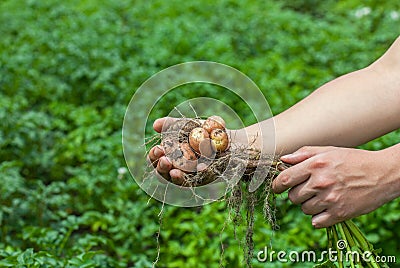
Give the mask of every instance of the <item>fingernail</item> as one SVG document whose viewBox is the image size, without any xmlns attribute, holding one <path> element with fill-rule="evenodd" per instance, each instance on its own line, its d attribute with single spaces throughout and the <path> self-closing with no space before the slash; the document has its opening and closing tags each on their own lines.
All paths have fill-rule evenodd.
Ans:
<svg viewBox="0 0 400 268">
<path fill-rule="evenodd" d="M 164 170 L 166 167 L 166 165 L 163 159 L 162 161 L 161 159 L 160 164 L 160 168 Z"/>
<path fill-rule="evenodd" d="M 163 152 L 161 148 L 159 147 L 161 146 L 156 146 L 155 150 L 154 148 L 154 153 L 155 157 L 159 158 L 162 154 Z"/>
<path fill-rule="evenodd" d="M 318 224 L 317 220 L 312 219 L 312 223 L 311 221 L 313 227 L 316 228 L 318 228 Z"/>
<path fill-rule="evenodd" d="M 169 166 L 170 162 L 171 163 L 168 158 L 164 157 L 166 158 L 164 158 L 160 161 L 160 165 L 161 169 L 166 170 Z"/>
</svg>

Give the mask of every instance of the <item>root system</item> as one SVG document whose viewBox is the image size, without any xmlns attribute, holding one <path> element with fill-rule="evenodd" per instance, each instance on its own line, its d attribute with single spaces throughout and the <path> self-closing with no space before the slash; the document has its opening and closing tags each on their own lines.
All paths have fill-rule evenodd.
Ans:
<svg viewBox="0 0 400 268">
<path fill-rule="evenodd" d="M 244 260 L 247 267 L 251 267 L 251 263 L 254 249 L 253 236 L 256 206 L 261 204 L 265 220 L 266 220 L 274 231 L 278 227 L 275 216 L 275 197 L 271 190 L 273 178 L 282 170 L 286 168 L 285 164 L 280 161 L 277 156 L 271 155 L 262 155 L 259 151 L 249 148 L 244 148 L 235 144 L 231 144 L 229 149 L 223 152 L 217 152 L 212 159 L 198 155 L 197 164 L 203 164 L 205 168 L 186 173 L 184 179 L 178 182 L 170 180 L 173 183 L 178 184 L 182 187 L 187 187 L 191 188 L 221 181 L 225 181 L 228 187 L 224 200 L 226 201 L 229 214 L 226 224 L 233 224 L 235 238 L 243 245 L 244 255 Z M 201 126 L 201 121 L 198 119 L 192 119 L 182 118 L 167 127 L 162 133 L 161 137 L 150 139 L 152 143 L 156 142 L 161 138 L 161 143 L 167 156 L 175 161 L 175 164 L 185 166 L 185 161 L 184 154 L 181 150 L 180 144 L 188 142 L 189 133 L 195 128 Z M 257 170 L 265 173 L 265 179 L 262 185 L 254 192 L 249 192 L 249 183 L 253 175 Z M 244 237 L 238 238 L 237 228 L 244 223 L 246 223 L 246 229 Z M 224 250 L 222 240 L 221 242 L 221 259 L 223 259 L 223 254 Z"/>
</svg>

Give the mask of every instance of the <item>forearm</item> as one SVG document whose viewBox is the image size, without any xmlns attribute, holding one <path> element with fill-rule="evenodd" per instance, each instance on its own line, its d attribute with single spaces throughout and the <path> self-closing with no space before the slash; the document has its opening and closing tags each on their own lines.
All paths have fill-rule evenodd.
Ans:
<svg viewBox="0 0 400 268">
<path fill-rule="evenodd" d="M 348 147 L 357 146 L 396 129 L 400 127 L 400 91 L 399 80 L 394 83 L 385 78 L 376 68 L 369 67 L 365 69 L 343 76 L 328 83 L 288 110 L 280 114 L 274 118 L 276 133 L 277 151 L 293 151 L 304 145 L 328 145 Z"/>
<path fill-rule="evenodd" d="M 342 76 L 324 85 L 315 91 L 309 96 L 284 112 L 274 117 L 276 150 L 279 153 L 290 153 L 305 145 L 327 145 L 351 147 L 364 143 L 400 127 L 400 40 L 397 40 L 384 56 L 367 68 Z M 263 141 L 272 138 L 271 119 L 248 127 L 246 131 L 249 136 L 257 136 L 255 146 L 261 147 Z M 264 143 L 264 148 L 269 152 L 272 147 L 266 148 Z M 260 128 L 262 132 L 262 141 L 260 135 Z"/>
</svg>

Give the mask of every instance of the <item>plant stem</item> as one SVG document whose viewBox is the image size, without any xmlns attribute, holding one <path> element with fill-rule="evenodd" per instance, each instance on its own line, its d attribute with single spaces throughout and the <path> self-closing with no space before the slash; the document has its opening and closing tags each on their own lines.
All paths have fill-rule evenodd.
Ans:
<svg viewBox="0 0 400 268">
<path fill-rule="evenodd" d="M 333 227 L 331 226 L 326 228 L 327 233 L 328 247 L 328 248 L 332 248 L 333 247 L 332 240 L 332 229 Z"/>
<path fill-rule="evenodd" d="M 342 224 L 343 223 L 340 223 L 336 224 L 338 230 L 341 235 L 342 241 L 343 241 L 347 244 L 345 244 L 346 248 L 346 258 L 348 255 L 347 253 L 351 253 L 351 248 L 348 241 L 349 240 L 346 235 L 346 234 L 343 229 Z M 351 267 L 354 268 L 355 268 L 354 263 L 353 257 L 351 257 L 350 262 Z M 347 257 L 346 260 L 347 262 Z"/>
<path fill-rule="evenodd" d="M 350 220 L 343 223 L 351 234 L 352 238 L 354 237 L 357 241 L 361 249 L 363 255 L 366 252 L 370 252 L 369 261 L 365 260 L 369 268 L 370 267 L 377 268 L 382 267 L 386 267 L 385 263 L 382 265 L 376 262 L 375 255 L 374 250 L 373 252 L 373 247 L 368 241 L 358 227 Z"/>
<path fill-rule="evenodd" d="M 373 249 L 372 245 L 367 241 L 364 235 L 358 227 L 350 220 L 348 221 L 347 221 L 343 224 L 346 224 L 349 230 L 351 230 L 351 231 L 358 242 L 360 244 L 362 251 L 372 251 Z"/>
<path fill-rule="evenodd" d="M 338 234 L 336 228 L 337 225 L 334 225 L 332 228 L 332 232 L 334 239 L 333 238 L 336 250 L 338 250 L 337 243 L 339 239 Z M 342 259 L 338 260 L 338 262 L 339 268 L 344 268 L 343 261 Z"/>
</svg>

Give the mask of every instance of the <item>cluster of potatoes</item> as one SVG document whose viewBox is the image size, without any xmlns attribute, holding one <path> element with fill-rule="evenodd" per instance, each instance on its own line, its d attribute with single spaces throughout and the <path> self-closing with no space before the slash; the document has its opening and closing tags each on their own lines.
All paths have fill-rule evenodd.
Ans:
<svg viewBox="0 0 400 268">
<path fill-rule="evenodd" d="M 162 145 L 166 152 L 166 154 L 172 162 L 173 166 L 186 172 L 191 173 L 205 170 L 212 161 L 228 149 L 229 145 L 229 141 L 225 126 L 226 126 L 225 122 L 220 116 L 210 116 L 202 123 L 198 120 L 191 120 L 187 121 L 181 120 L 175 123 L 177 125 L 169 127 L 169 133 L 181 133 L 175 136 L 167 135 L 163 136 Z M 172 181 L 176 184 L 183 185 L 184 181 Z"/>
<path fill-rule="evenodd" d="M 189 135 L 189 144 L 192 150 L 198 154 L 207 157 L 212 157 L 217 152 L 224 152 L 228 148 L 229 144 L 228 136 L 226 132 L 225 125 L 225 121 L 221 117 L 217 116 L 211 116 L 205 121 L 201 127 L 197 127 L 192 130 Z"/>
</svg>

